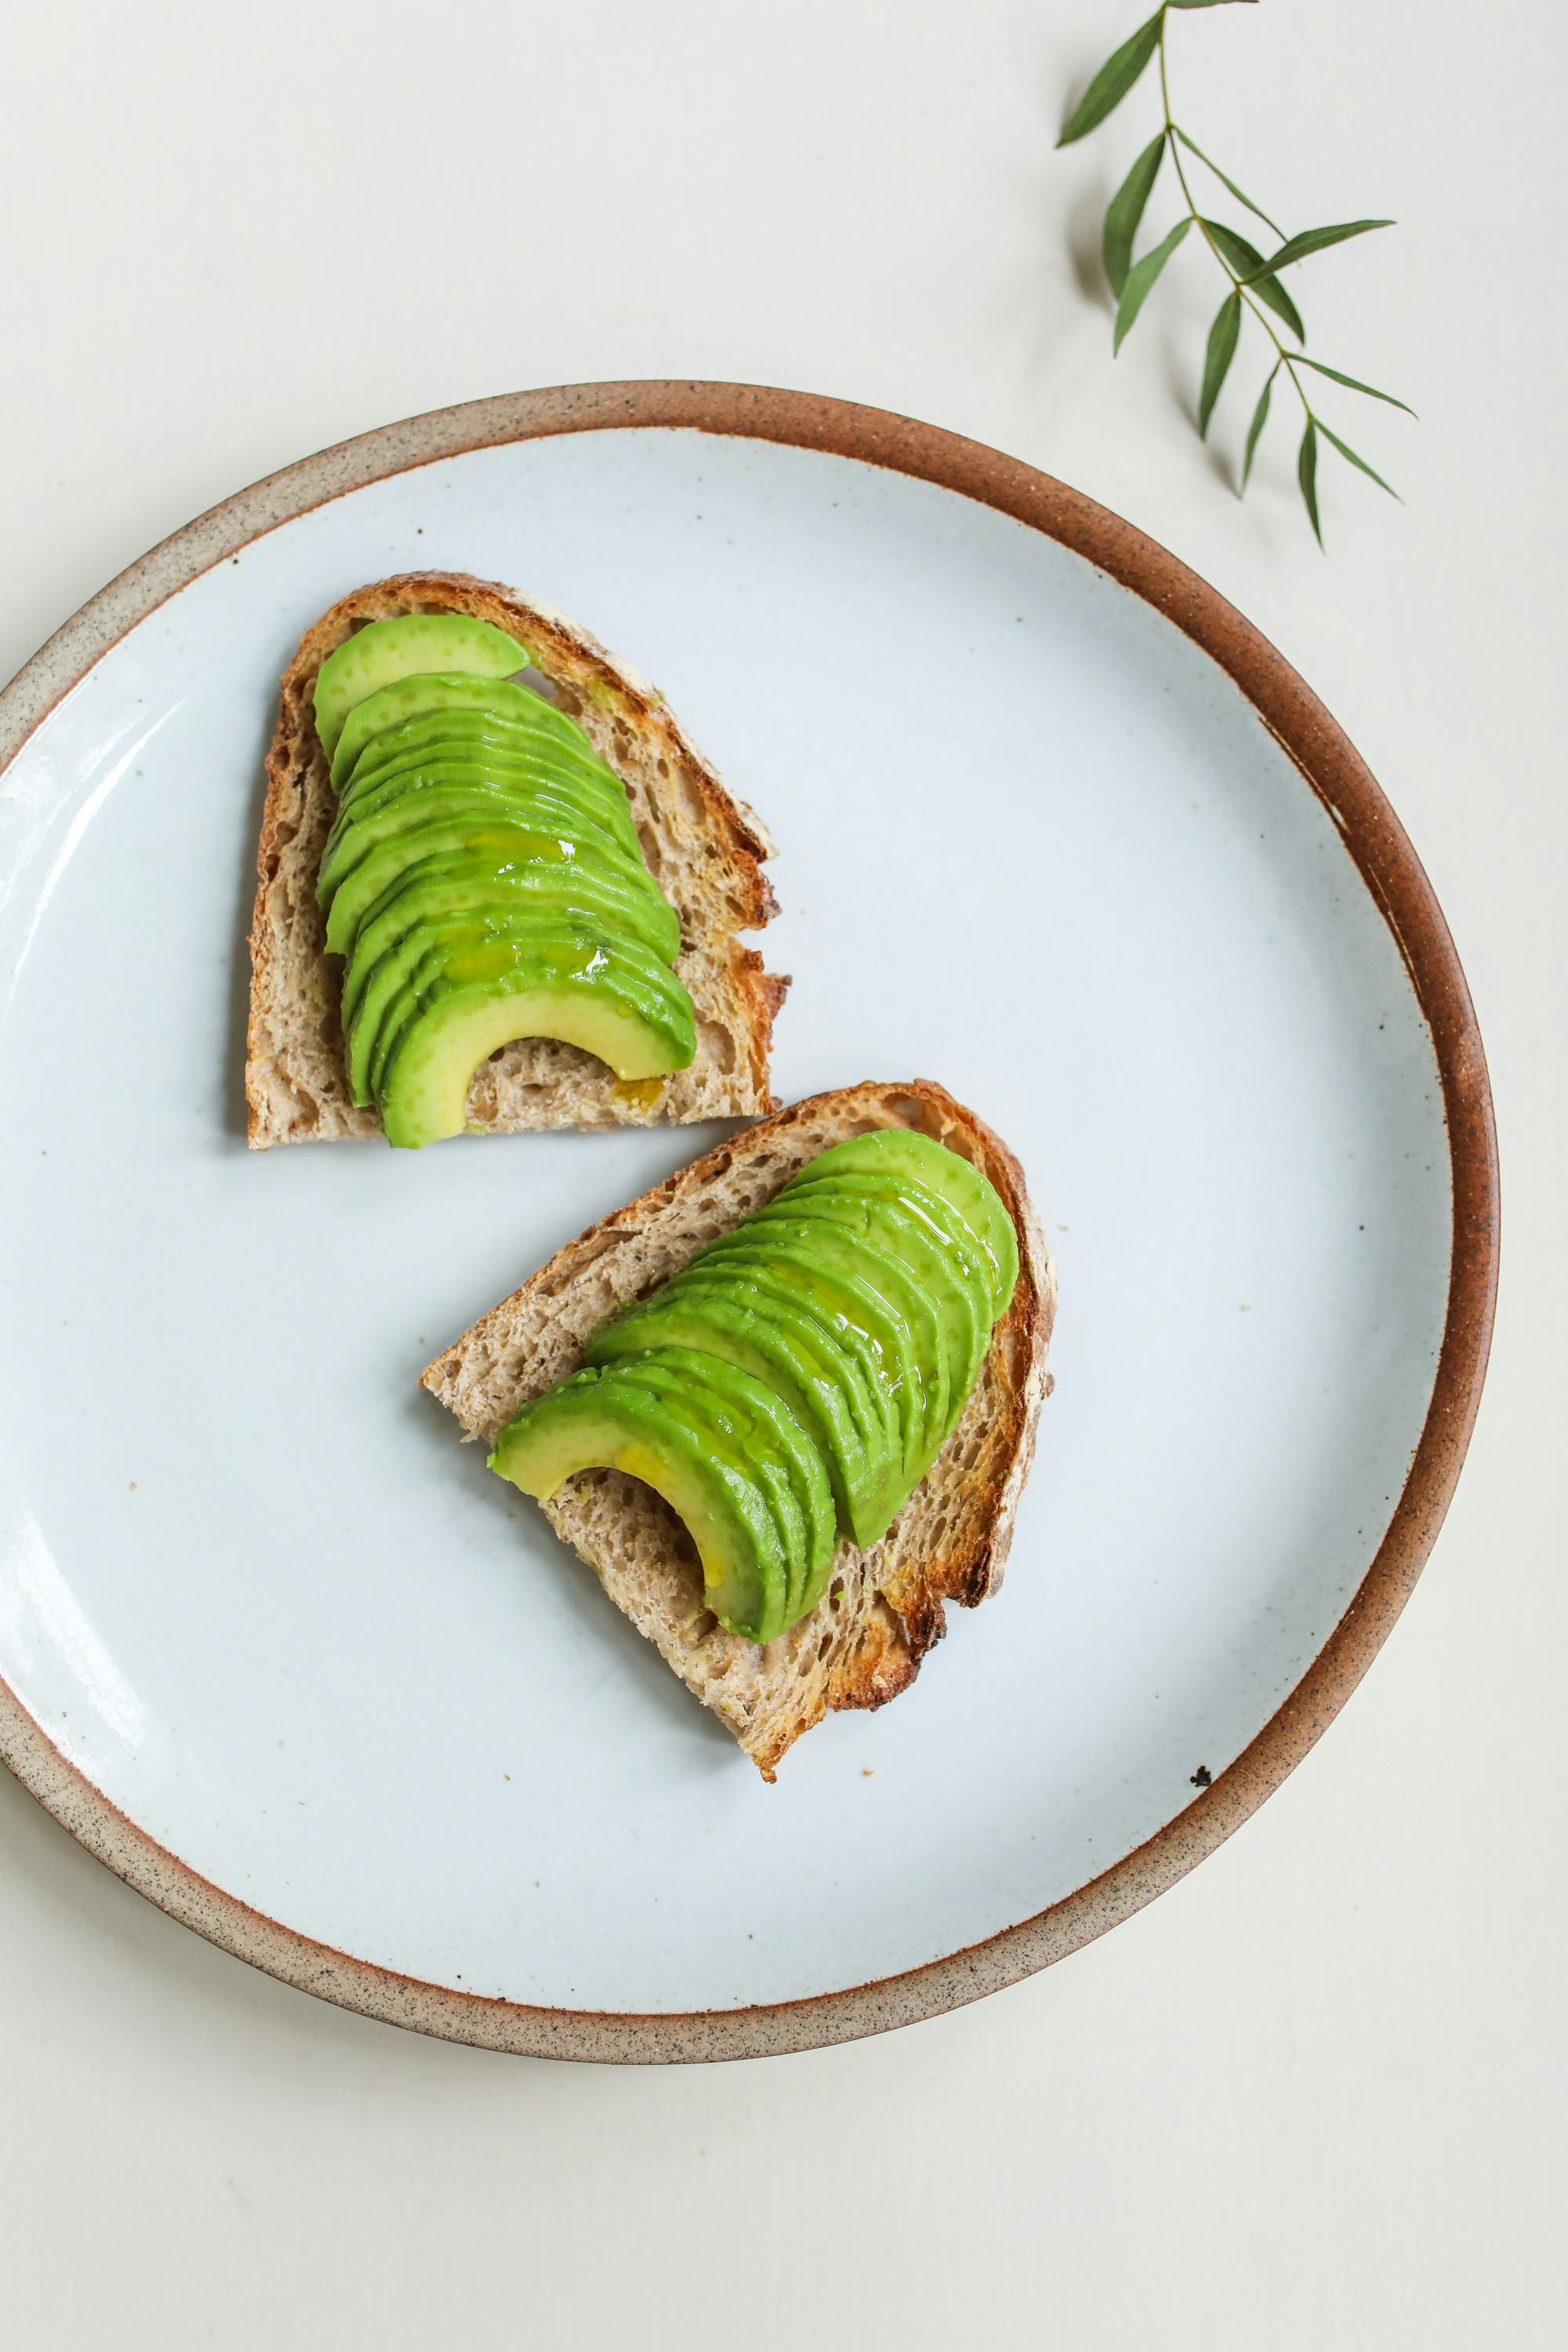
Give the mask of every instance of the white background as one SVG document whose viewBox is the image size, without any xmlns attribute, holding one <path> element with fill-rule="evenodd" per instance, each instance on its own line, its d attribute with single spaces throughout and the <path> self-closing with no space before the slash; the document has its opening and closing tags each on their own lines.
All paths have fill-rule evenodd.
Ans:
<svg viewBox="0 0 1568 2352">
<path fill-rule="evenodd" d="M 0 39 L 5 361 L 0 370 L 0 672 L 8 672 L 100 582 L 193 512 L 305 451 L 393 416 L 526 383 L 666 373 L 773 381 L 906 409 L 1026 457 L 1128 514 L 1229 593 L 1305 672 L 1366 753 L 1415 837 L 1458 938 L 1489 1042 L 1502 1130 L 1508 1277 L 1482 1426 L 1447 1530 L 1391 1645 L 1322 1747 L 1231 1845 L 1146 1914 L 1051 1973 L 979 2007 L 881 2042 L 739 2068 L 626 2074 L 499 2059 L 397 2035 L 269 1983 L 190 1937 L 121 1887 L 5 1780 L 0 1795 L 0 2335 L 30 2347 L 498 2345 L 947 2345 L 1022 2339 L 1108 2352 L 1453 2352 L 1556 2345 L 1562 2308 L 1563 1541 L 1546 1470 L 1563 1452 L 1563 795 L 1561 155 L 1568 34 L 1544 0 L 1479 16 L 1447 0 L 1273 0 L 1173 20 L 1176 100 L 1196 137 L 1289 224 L 1390 210 L 1402 225 L 1302 269 L 1316 350 L 1414 400 L 1421 425 L 1335 394 L 1331 418 L 1407 495 L 1405 509 L 1325 460 L 1326 561 L 1295 505 L 1284 423 L 1245 508 L 1225 488 L 1258 360 L 1245 352 L 1206 454 L 1183 418 L 1215 291 L 1185 252 L 1118 362 L 1080 247 L 1151 121 L 1152 85 L 1083 148 L 1051 152 L 1065 98 L 1136 18 L 1121 5 L 690 0 L 677 13 L 640 5 L 118 6 L 85 0 L 70 12 L 15 5 Z"/>
</svg>

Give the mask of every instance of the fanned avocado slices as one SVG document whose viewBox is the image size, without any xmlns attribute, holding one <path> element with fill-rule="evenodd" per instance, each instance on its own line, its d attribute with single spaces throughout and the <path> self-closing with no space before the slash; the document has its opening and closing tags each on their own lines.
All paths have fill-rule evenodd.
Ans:
<svg viewBox="0 0 1568 2352">
<path fill-rule="evenodd" d="M 1018 1272 L 1018 1245 L 1013 1219 L 994 1187 L 973 1162 L 931 1136 L 915 1129 L 882 1127 L 831 1145 L 793 1181 L 798 1184 L 847 1170 L 910 1177 L 945 1198 L 972 1228 L 984 1251 L 992 1271 L 992 1310 L 1000 1318 L 1011 1300 Z"/>
<path fill-rule="evenodd" d="M 707 1605 L 730 1630 L 759 1643 L 773 1640 L 819 1597 L 832 1557 L 832 1507 L 820 1461 L 771 1391 L 732 1367 L 679 1349 L 656 1349 L 626 1361 L 579 1372 L 523 1409 L 498 1437 L 489 1465 L 525 1492 L 547 1500 L 567 1478 L 591 1467 L 618 1470 L 655 1488 L 686 1525 L 700 1555 Z"/>
<path fill-rule="evenodd" d="M 649 874 L 625 788 L 573 718 L 516 681 L 532 664 L 528 649 L 504 632 L 466 615 L 437 613 L 369 624 L 322 662 L 314 694 L 317 730 L 341 797 L 318 873 L 330 951 L 345 955 L 343 1010 L 350 1088 L 356 1104 L 376 1104 L 389 1142 L 412 1149 L 462 1131 L 468 1087 L 479 1063 L 519 1037 L 550 1036 L 598 1056 L 624 1081 L 648 1081 L 689 1066 L 695 1053 L 695 1008 L 673 968 L 681 948 L 679 919 Z"/>
<path fill-rule="evenodd" d="M 499 1439 L 491 1465 L 532 1493 L 550 1492 L 577 1466 L 635 1467 L 687 1522 L 702 1559 L 709 1605 L 728 1627 L 759 1642 L 774 1639 L 813 1610 L 831 1582 L 836 1537 L 866 1550 L 882 1538 L 959 1421 L 1017 1279 L 1017 1238 L 1010 1212 L 984 1174 L 930 1137 L 881 1129 L 824 1150 L 761 1208 L 699 1251 L 682 1270 L 595 1333 L 588 1347 L 589 1368 L 524 1409 Z"/>
<path fill-rule="evenodd" d="M 672 1412 L 654 1391 L 611 1370 L 582 1371 L 523 1409 L 499 1436 L 489 1465 L 524 1492 L 547 1501 L 568 1478 L 588 1469 L 609 1468 L 638 1479 L 658 1493 L 685 1525 L 700 1554 L 707 1605 L 729 1629 L 760 1642 L 784 1608 L 789 1575 L 784 1540 L 765 1493 L 723 1431 Z"/>
<path fill-rule="evenodd" d="M 629 940 L 521 915 L 478 926 L 464 916 L 430 923 L 392 950 L 368 981 L 348 1041 L 351 1081 L 379 1104 L 389 1141 L 413 1148 L 462 1131 L 469 1077 L 480 1060 L 518 1034 L 548 1034 L 579 1045 L 605 1061 L 623 1080 L 645 1079 L 689 1064 L 696 1044 L 689 998 L 668 970 Z"/>
<path fill-rule="evenodd" d="M 372 737 L 386 739 L 408 722 L 442 711 L 537 728 L 593 755 L 584 730 L 574 719 L 553 707 L 531 685 L 512 679 L 454 672 L 418 672 L 396 678 L 351 709 L 331 760 L 333 788 L 341 791 Z"/>
<path fill-rule="evenodd" d="M 885 1471 L 885 1450 L 868 1446 L 868 1412 L 854 1360 L 780 1293 L 764 1294 L 756 1285 L 732 1276 L 729 1280 L 678 1281 L 596 1336 L 587 1353 L 590 1363 L 606 1363 L 656 1348 L 679 1347 L 706 1352 L 768 1384 L 811 1438 L 826 1468 L 837 1516 L 856 1531 L 856 1541 L 873 1540 Z"/>
<path fill-rule="evenodd" d="M 350 713 L 373 694 L 412 673 L 437 669 L 499 679 L 514 676 L 531 665 L 528 648 L 489 623 L 460 614 L 409 614 L 372 623 L 352 635 L 321 663 L 315 683 L 314 708 L 317 730 L 329 760 L 334 752 Z"/>
</svg>

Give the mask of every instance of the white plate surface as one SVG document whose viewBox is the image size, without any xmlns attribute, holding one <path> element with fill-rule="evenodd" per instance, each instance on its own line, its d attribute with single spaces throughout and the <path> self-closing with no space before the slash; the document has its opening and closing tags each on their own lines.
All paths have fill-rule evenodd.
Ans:
<svg viewBox="0 0 1568 2352">
<path fill-rule="evenodd" d="M 1435 1050 L 1399 954 L 1330 817 L 1228 677 L 1155 611 L 1037 531 L 944 488 L 815 451 L 665 429 L 529 440 L 425 466 L 330 500 L 195 581 L 113 647 L 35 734 L 0 786 L 0 1672 L 66 1757 L 163 1847 L 275 1920 L 353 1955 L 457 1990 L 571 2009 L 680 2011 L 790 2000 L 886 1976 L 975 1943 L 1076 1889 L 1165 1825 L 1270 1719 L 1342 1615 L 1392 1516 L 1430 1400 L 1447 1299 L 1451 1184 Z M 259 768 L 279 675 L 304 625 L 362 580 L 429 563 L 508 579 L 571 612 L 649 677 L 780 841 L 769 963 L 795 974 L 774 1061 L 784 1098 L 862 1076 L 935 1076 L 992 1120 L 1022 1157 L 1061 1273 L 1056 1380 L 1002 1597 L 964 1613 L 896 1707 L 829 1720 L 766 1785 L 415 1381 L 426 1359 L 572 1234 L 714 1140 L 712 1129 L 458 1142 L 410 1156 L 373 1145 L 246 1151 L 239 1081 Z"/>
</svg>

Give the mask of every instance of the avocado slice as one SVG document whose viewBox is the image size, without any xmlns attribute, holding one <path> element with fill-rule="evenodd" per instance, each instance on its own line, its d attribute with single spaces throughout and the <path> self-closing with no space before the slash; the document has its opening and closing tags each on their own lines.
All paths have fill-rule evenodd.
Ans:
<svg viewBox="0 0 1568 2352">
<path fill-rule="evenodd" d="M 901 1128 L 884 1128 L 832 1145 L 806 1167 L 794 1181 L 811 1180 L 820 1175 L 852 1171 L 909 1176 L 947 1200 L 977 1238 L 989 1262 L 993 1319 L 999 1318 L 1011 1302 L 1019 1265 L 1016 1231 L 1011 1215 L 994 1187 L 973 1163 L 923 1132 Z"/>
<path fill-rule="evenodd" d="M 871 1463 L 851 1402 L 846 1360 L 831 1353 L 806 1317 L 791 1313 L 742 1279 L 731 1276 L 697 1285 L 669 1284 L 595 1336 L 586 1351 L 589 1363 L 605 1363 L 651 1349 L 679 1347 L 704 1351 L 770 1385 L 814 1442 L 831 1485 L 837 1523 L 860 1544 L 869 1543 L 885 1477 L 887 1454 Z"/>
<path fill-rule="evenodd" d="M 761 1641 L 783 1606 L 789 1573 L 777 1520 L 743 1454 L 699 1411 L 672 1412 L 670 1400 L 610 1369 L 580 1371 L 522 1409 L 500 1434 L 489 1459 L 490 1468 L 528 1494 L 547 1501 L 569 1477 L 589 1468 L 610 1467 L 641 1481 L 659 1494 L 688 1528 L 700 1554 L 707 1605 L 729 1631 Z"/>
<path fill-rule="evenodd" d="M 340 796 L 416 758 L 502 755 L 510 754 L 536 761 L 607 794 L 619 806 L 628 805 L 626 787 L 584 738 L 565 744 L 542 726 L 479 710 L 428 712 L 375 735 L 341 777 Z M 542 713 L 547 708 L 534 697 L 522 697 Z"/>
<path fill-rule="evenodd" d="M 918 1474 L 927 1415 L 926 1385 L 908 1327 L 889 1299 L 845 1260 L 830 1265 L 819 1252 L 776 1229 L 755 1228 L 749 1221 L 703 1249 L 676 1280 L 679 1285 L 742 1276 L 768 1290 L 776 1286 L 801 1312 L 814 1318 L 862 1370 L 872 1415 L 868 1445 L 889 1465 L 879 1512 L 889 1518 Z"/>
<path fill-rule="evenodd" d="M 340 817 L 328 838 L 318 881 L 318 898 L 327 905 L 344 878 L 370 852 L 403 834 L 438 824 L 485 826 L 512 824 L 571 844 L 607 859 L 616 859 L 628 870 L 646 874 L 647 869 L 615 834 L 586 818 L 581 811 L 550 793 L 509 793 L 487 787 L 445 785 L 395 798 L 374 810 Z"/>
<path fill-rule="evenodd" d="M 481 853 L 441 860 L 426 860 L 395 882 L 369 910 L 352 942 L 343 989 L 342 1015 L 345 1029 L 352 1025 L 364 981 L 383 955 L 418 925 L 447 916 L 468 914 L 477 919 L 532 912 L 574 928 L 585 927 L 633 940 L 665 965 L 672 962 L 679 946 L 679 924 L 668 906 L 651 890 L 639 891 L 616 876 L 543 862 L 499 866 L 493 855 Z"/>
<path fill-rule="evenodd" d="M 327 839 L 328 856 L 346 833 L 400 804 L 417 821 L 427 812 L 430 793 L 462 792 L 486 795 L 491 803 L 551 811 L 616 845 L 627 858 L 645 865 L 640 844 L 624 812 L 552 775 L 538 771 L 455 762 L 437 763 L 373 782 L 363 793 L 351 793 L 341 804 Z"/>
<path fill-rule="evenodd" d="M 988 1345 L 991 1330 L 990 1291 L 985 1260 L 969 1230 L 935 1195 L 926 1192 L 924 1212 L 909 1180 L 887 1182 L 874 1175 L 853 1171 L 788 1185 L 778 1198 L 797 1214 L 828 1217 L 887 1248 L 913 1275 L 943 1319 L 950 1371 L 949 1402 L 939 1444 L 956 1423 Z"/>
<path fill-rule="evenodd" d="M 348 715 L 332 757 L 332 783 L 339 790 L 371 739 L 407 721 L 439 711 L 476 712 L 542 726 L 555 740 L 591 749 L 584 730 L 528 686 L 516 681 L 453 672 L 422 672 L 397 678 L 354 706 Z"/>
<path fill-rule="evenodd" d="M 763 1496 L 779 1536 L 784 1561 L 783 1582 L 761 1612 L 754 1639 L 765 1642 L 792 1619 L 795 1596 L 804 1584 L 808 1533 L 801 1501 L 788 1469 L 754 1418 L 695 1372 L 693 1367 L 703 1360 L 686 1350 L 671 1349 L 627 1360 L 617 1368 L 617 1375 L 630 1386 L 647 1391 L 673 1416 L 684 1420 L 693 1433 L 711 1444 L 717 1435 L 745 1465 Z M 681 1366 L 669 1360 L 685 1357 Z"/>
<path fill-rule="evenodd" d="M 877 1307 L 846 1282 L 837 1282 L 817 1261 L 796 1265 L 793 1252 L 750 1247 L 743 1225 L 731 1237 L 736 1245 L 710 1265 L 695 1259 L 647 1302 L 651 1306 L 665 1298 L 743 1297 L 772 1320 L 797 1330 L 803 1342 L 838 1374 L 871 1486 L 863 1523 L 886 1520 L 902 1475 L 904 1423 L 898 1396 L 901 1372 L 862 1325 Z"/>
<path fill-rule="evenodd" d="M 476 938 L 472 930 L 431 941 L 426 957 L 384 1006 L 368 1074 L 389 1143 L 409 1149 L 462 1132 L 468 1085 L 479 1061 L 517 1037 L 544 1034 L 578 1046 L 605 1062 L 623 1081 L 661 1076 L 689 1065 L 696 1048 L 690 997 L 666 969 L 603 937 L 516 925 L 499 936 Z M 349 1047 L 354 1055 L 359 1027 L 370 1016 L 372 979 Z M 663 986 L 649 984 L 650 968 Z"/>
<path fill-rule="evenodd" d="M 821 1293 L 863 1332 L 880 1360 L 883 1381 L 900 1421 L 900 1500 L 918 1482 L 930 1458 L 926 1448 L 946 1410 L 948 1385 L 944 1339 L 935 1313 L 895 1260 L 826 1220 L 784 1219 L 762 1211 L 700 1252 L 692 1264 L 709 1268 L 727 1266 L 743 1253 L 754 1253 L 764 1264 Z"/>
<path fill-rule="evenodd" d="M 630 806 L 625 787 L 610 770 L 586 751 L 563 748 L 536 730 L 468 715 L 458 719 L 438 713 L 395 730 L 393 737 L 374 739 L 344 781 L 340 799 L 347 803 L 384 781 L 416 767 L 464 761 L 487 770 L 529 772 L 608 807 L 630 822 Z"/>
<path fill-rule="evenodd" d="M 314 711 L 318 734 L 330 760 L 336 749 L 349 713 L 371 695 L 409 674 L 422 671 L 461 672 L 489 677 L 507 677 L 531 666 L 529 650 L 504 632 L 473 617 L 458 614 L 410 614 L 370 624 L 346 639 L 320 667 L 314 690 Z"/>
<path fill-rule="evenodd" d="M 774 1388 L 718 1358 L 699 1350 L 664 1346 L 625 1360 L 616 1369 L 623 1379 L 647 1387 L 672 1410 L 701 1415 L 710 1429 L 718 1427 L 741 1452 L 768 1499 L 784 1538 L 786 1577 L 781 1604 L 763 1620 L 765 1630 L 752 1638 L 771 1640 L 811 1608 L 825 1587 L 837 1543 L 836 1514 L 821 1454 Z"/>
<path fill-rule="evenodd" d="M 572 981 L 576 993 L 620 1001 L 665 1033 L 674 1051 L 689 1022 L 689 998 L 668 967 L 629 940 L 614 937 L 592 923 L 571 922 L 524 909 L 475 914 L 464 910 L 427 919 L 389 948 L 362 982 L 347 1041 L 347 1067 L 356 1101 L 379 1099 L 387 1069 L 405 1026 L 426 1014 L 453 986 L 474 986 L 488 974 L 508 973 L 520 961 L 541 965 L 542 974 Z M 509 1036 L 557 1034 L 518 1027 Z"/>
<path fill-rule="evenodd" d="M 917 1429 L 906 1433 L 905 1468 L 910 1488 L 918 1482 L 936 1453 L 946 1427 L 953 1370 L 949 1351 L 947 1320 L 925 1282 L 900 1255 L 898 1240 L 879 1239 L 864 1225 L 815 1210 L 796 1212 L 781 1195 L 747 1221 L 754 1232 L 788 1234 L 800 1245 L 854 1272 L 885 1298 L 909 1334 L 921 1408 Z"/>
<path fill-rule="evenodd" d="M 365 854 L 330 894 L 326 946 L 333 953 L 347 953 L 369 909 L 395 882 L 427 865 L 433 867 L 463 856 L 482 857 L 490 873 L 500 874 L 536 865 L 557 877 L 567 889 L 578 873 L 612 880 L 638 895 L 660 897 L 650 876 L 621 853 L 512 823 L 491 821 L 410 824 Z"/>
<path fill-rule="evenodd" d="M 642 861 L 641 845 L 623 794 L 618 799 L 573 779 L 545 762 L 493 755 L 483 758 L 459 755 L 449 759 L 438 755 L 408 762 L 388 772 L 367 779 L 363 787 L 352 787 L 340 803 L 332 829 L 333 835 L 408 794 L 449 787 L 486 790 L 515 797 L 530 793 L 547 794 L 562 806 L 573 808 Z"/>
</svg>

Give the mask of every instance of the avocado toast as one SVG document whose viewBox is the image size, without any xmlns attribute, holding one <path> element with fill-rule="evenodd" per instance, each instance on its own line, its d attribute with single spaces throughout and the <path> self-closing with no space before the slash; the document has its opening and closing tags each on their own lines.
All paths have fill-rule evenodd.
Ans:
<svg viewBox="0 0 1568 2352">
<path fill-rule="evenodd" d="M 776 911 L 762 866 L 772 845 L 649 688 L 570 621 L 500 585 L 434 571 L 376 583 L 345 597 L 307 633 L 282 682 L 258 850 L 246 1081 L 250 1145 L 376 1136 L 416 1145 L 455 1131 L 655 1124 L 767 1112 L 772 1021 L 787 986 L 741 938 Z"/>
<path fill-rule="evenodd" d="M 986 1127 L 939 1087 L 917 1080 L 904 1085 L 868 1083 L 810 1098 L 741 1133 L 578 1237 L 427 1367 L 422 1381 L 474 1437 L 497 1446 L 494 1466 L 544 1499 L 546 1516 L 696 1696 L 718 1713 L 768 1780 L 792 1742 L 832 1708 L 878 1706 L 907 1687 L 945 1626 L 945 1601 L 972 1607 L 997 1587 L 1033 1446 L 1055 1300 L 1055 1275 L 1014 1158 Z M 917 1320 L 925 1282 L 911 1282 L 879 1339 L 903 1367 L 891 1384 L 919 1402 L 889 1423 L 884 1389 L 845 1354 L 837 1385 L 845 1412 L 821 1423 L 828 1483 L 803 1484 L 795 1456 L 763 1424 L 767 1363 L 733 1345 L 737 1298 L 801 1270 L 837 1295 L 858 1278 L 824 1228 L 838 1232 L 849 1209 L 830 1171 L 833 1155 L 863 1164 L 866 1137 L 895 1147 L 898 1131 L 956 1155 L 1007 1225 L 1005 1248 L 975 1251 L 953 1298 L 984 1297 L 988 1269 L 1003 1268 L 984 1309 L 944 1332 Z M 670 1410 L 689 1410 L 694 1382 L 717 1397 L 689 1458 L 711 1452 L 714 1425 L 731 1431 L 738 1465 L 771 1481 L 775 1513 L 807 1528 L 794 1554 L 812 1563 L 805 1591 L 778 1592 L 790 1546 L 763 1564 L 773 1582 L 729 1608 L 704 1580 L 707 1548 L 643 1477 L 600 1466 L 554 1484 L 566 1459 L 595 1459 L 593 1442 L 542 1468 L 539 1456 L 560 1396 L 590 1393 L 595 1377 L 623 1384 L 620 1424 L 668 1433 Z M 799 1322 L 799 1292 L 766 1328 L 796 1376 L 803 1358 L 781 1335 Z M 839 1536 L 822 1549 L 821 1516 L 837 1504 Z M 874 1194 L 889 1179 L 861 1165 L 859 1189 Z M 772 1235 L 767 1260 L 736 1228 Z M 735 1278 L 714 1307 L 719 1272 Z M 968 1393 L 945 1387 L 954 1365 Z"/>
</svg>

